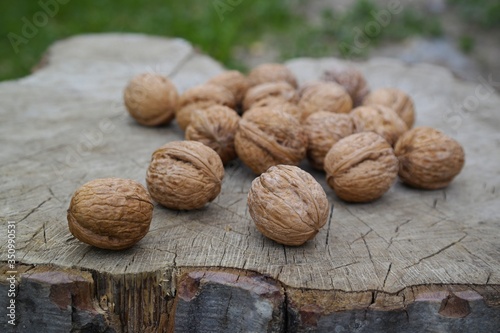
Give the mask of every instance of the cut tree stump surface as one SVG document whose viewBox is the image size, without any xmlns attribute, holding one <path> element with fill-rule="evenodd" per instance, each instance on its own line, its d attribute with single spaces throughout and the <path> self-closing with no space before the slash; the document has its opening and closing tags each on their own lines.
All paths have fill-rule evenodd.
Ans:
<svg viewBox="0 0 500 333">
<path fill-rule="evenodd" d="M 365 75 L 372 89 L 386 86 L 397 87 L 409 93 L 415 101 L 418 126 L 433 126 L 455 138 L 465 147 L 466 163 L 462 173 L 445 190 L 421 191 L 397 183 L 379 200 L 366 204 L 350 204 L 340 201 L 326 183 L 324 173 L 313 170 L 305 161 L 301 166 L 319 181 L 330 199 L 332 211 L 329 221 L 313 240 L 300 247 L 283 246 L 265 238 L 257 231 L 248 213 L 246 199 L 251 182 L 256 176 L 238 160 L 226 165 L 222 191 L 212 203 L 197 211 L 171 211 L 156 204 L 150 232 L 133 248 L 118 252 L 97 249 L 80 242 L 71 235 L 67 227 L 66 212 L 73 192 L 84 183 L 96 178 L 112 177 L 131 178 L 145 185 L 145 174 L 153 151 L 166 142 L 183 139 L 183 133 L 174 122 L 166 127 L 150 128 L 138 125 L 126 112 L 122 98 L 123 88 L 134 75 L 147 71 L 168 75 L 181 92 L 190 87 L 202 83 L 223 70 L 222 66 L 180 39 L 167 39 L 138 35 L 106 34 L 79 36 L 58 42 L 50 48 L 47 56 L 48 64 L 29 76 L 18 80 L 0 83 L 1 149 L 0 176 L 1 215 L 4 231 L 8 221 L 15 221 L 18 268 L 21 294 L 24 281 L 42 281 L 29 274 L 40 274 L 54 283 L 41 269 L 58 274 L 84 274 L 77 281 L 98 296 L 99 311 L 110 314 L 106 320 L 125 331 L 134 331 L 132 325 L 154 328 L 167 323 L 171 329 L 184 330 L 180 325 L 189 325 L 190 296 L 176 297 L 179 287 L 211 291 L 209 282 L 200 271 L 224 275 L 214 280 L 233 287 L 245 282 L 226 282 L 232 274 L 258 280 L 270 286 L 247 286 L 241 290 L 258 290 L 272 309 L 267 322 L 258 323 L 276 330 L 338 324 L 358 317 L 325 319 L 326 314 L 368 308 L 408 311 L 410 303 L 419 300 L 435 300 L 440 314 L 450 318 L 446 305 L 455 304 L 467 315 L 467 308 L 480 301 L 483 313 L 492 310 L 499 323 L 500 275 L 500 98 L 487 84 L 479 85 L 458 81 L 446 69 L 428 65 L 407 66 L 397 60 L 379 59 L 355 64 Z M 321 59 L 295 59 L 286 63 L 302 83 L 319 78 L 325 70 L 345 62 L 331 58 Z M 0 234 L 0 258 L 5 263 L 7 259 L 7 232 Z M 130 308 L 134 294 L 143 304 L 136 314 Z M 160 296 L 171 301 L 166 306 L 152 305 Z M 121 302 L 108 300 L 121 293 L 131 296 Z M 331 296 L 344 301 L 333 304 L 323 300 Z M 147 288 L 151 301 L 140 296 Z M 188 282 L 197 281 L 194 287 L 185 287 Z M 149 316 L 144 304 L 153 307 Z M 2 292 L 2 309 L 7 294 Z M 286 302 L 286 309 L 275 307 Z M 500 84 L 490 77 L 491 85 Z"/>
</svg>

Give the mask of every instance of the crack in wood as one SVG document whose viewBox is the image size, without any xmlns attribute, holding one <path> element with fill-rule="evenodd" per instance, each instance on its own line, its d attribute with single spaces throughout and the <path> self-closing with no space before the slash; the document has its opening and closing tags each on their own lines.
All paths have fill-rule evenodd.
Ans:
<svg viewBox="0 0 500 333">
<path fill-rule="evenodd" d="M 167 77 L 168 77 L 171 79 L 181 70 L 183 66 L 189 62 L 192 58 L 197 55 L 197 52 L 193 49 L 191 49 L 191 50 L 185 57 L 180 60 L 172 70 L 168 73 Z"/>
<path fill-rule="evenodd" d="M 411 265 L 404 267 L 404 269 L 407 269 L 415 266 L 419 264 L 424 260 L 428 259 L 437 255 L 448 249 L 453 246 L 457 244 L 461 241 L 466 237 L 468 236 L 467 232 L 466 234 L 456 241 L 453 242 L 442 248 L 436 252 L 430 255 L 424 257 L 419 260 L 415 263 Z"/>
<path fill-rule="evenodd" d="M 386 250 L 390 248 L 392 246 L 394 238 L 397 238 L 399 235 L 399 229 L 403 226 L 412 221 L 412 219 L 409 219 L 404 222 L 400 224 L 396 227 L 394 233 L 395 231 L 396 235 L 390 237 L 388 247 L 387 245 Z"/>
<path fill-rule="evenodd" d="M 367 243 L 365 238 L 363 236 L 362 238 L 363 242 L 367 250 L 369 258 L 372 263 L 372 264 L 375 268 L 375 262 L 374 264 L 372 256 L 371 251 Z"/>
<path fill-rule="evenodd" d="M 51 200 L 51 197 L 43 201 L 37 206 L 34 208 L 26 215 L 20 220 L 17 222 L 15 223 L 19 223 L 22 222 L 28 218 L 28 217 L 34 213 L 43 205 L 47 202 Z"/>
<path fill-rule="evenodd" d="M 328 220 L 327 227 L 326 241 L 325 242 L 327 246 L 329 243 L 329 239 L 331 223 L 333 216 L 333 212 L 334 206 L 335 205 L 331 204 L 330 211 L 330 215 Z"/>
<path fill-rule="evenodd" d="M 361 236 L 355 239 L 351 242 L 348 244 L 351 245 L 357 241 L 364 238 L 365 237 L 374 230 L 370 229 L 369 231 L 364 234 L 360 235 Z"/>
<path fill-rule="evenodd" d="M 373 230 L 374 233 L 386 243 L 388 243 L 388 241 L 378 233 L 367 223 L 362 219 L 353 213 L 347 206 L 343 206 L 347 212 L 355 218 L 362 223 L 371 230 Z"/>
<path fill-rule="evenodd" d="M 130 265 L 132 265 L 135 261 L 136 255 L 137 257 L 137 252 L 134 252 L 132 259 L 127 263 L 125 269 L 124 268 L 124 273 L 126 273 Z"/>
<path fill-rule="evenodd" d="M 385 290 L 385 288 L 386 282 L 391 270 L 392 266 L 392 261 L 389 265 L 386 275 L 384 279 L 382 289 Z"/>
<path fill-rule="evenodd" d="M 43 222 L 43 236 L 45 245 L 47 243 L 46 234 L 46 224 L 47 223 Z"/>
<path fill-rule="evenodd" d="M 404 222 L 400 224 L 396 227 L 394 232 L 397 233 L 398 233 L 400 228 L 405 225 L 412 221 L 412 219 L 409 219 Z"/>
<path fill-rule="evenodd" d="M 90 246 L 88 246 L 88 247 L 79 260 L 75 265 L 75 266 L 80 264 L 80 262 L 82 262 L 85 258 L 87 255 L 87 254 L 91 252 L 93 248 Z"/>
<path fill-rule="evenodd" d="M 48 189 L 51 196 L 57 200 L 60 204 L 64 204 L 63 203 L 54 193 L 51 187 L 47 186 Z"/>
<path fill-rule="evenodd" d="M 350 263 L 338 266 L 333 267 L 334 270 L 341 268 L 344 268 L 349 266 L 354 265 L 359 263 L 359 261 L 355 261 L 355 262 Z"/>
<path fill-rule="evenodd" d="M 477 255 L 476 255 L 469 251 L 469 250 L 466 246 L 462 245 L 462 248 L 470 255 L 475 258 L 476 258 L 485 264 L 487 267 L 491 268 L 491 266 L 483 259 Z"/>
<path fill-rule="evenodd" d="M 287 254 L 286 250 L 286 246 L 284 245 L 282 245 L 283 250 L 284 254 L 285 264 L 288 264 Z"/>
</svg>

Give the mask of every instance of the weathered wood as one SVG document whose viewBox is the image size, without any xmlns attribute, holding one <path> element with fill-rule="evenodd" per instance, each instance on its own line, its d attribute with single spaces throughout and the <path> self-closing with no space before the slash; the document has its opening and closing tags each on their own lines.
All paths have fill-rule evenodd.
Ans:
<svg viewBox="0 0 500 333">
<path fill-rule="evenodd" d="M 257 332 L 284 332 L 285 321 L 284 290 L 275 280 L 250 272 L 242 272 L 227 270 L 204 270 L 182 273 L 179 279 L 176 298 L 172 311 L 171 332 L 226 332 L 231 333 L 252 331 Z"/>
<path fill-rule="evenodd" d="M 444 191 L 419 191 L 397 184 L 380 200 L 367 204 L 345 204 L 327 187 L 323 173 L 312 170 L 305 161 L 301 166 L 315 176 L 325 189 L 334 207 L 330 220 L 315 239 L 300 247 L 284 247 L 264 238 L 255 228 L 246 210 L 246 195 L 254 176 L 241 162 L 236 161 L 227 166 L 221 194 L 214 202 L 195 212 L 177 212 L 156 206 L 150 234 L 130 250 L 117 252 L 95 249 L 74 239 L 67 228 L 66 213 L 70 198 L 76 188 L 91 179 L 111 176 L 135 179 L 143 184 L 151 153 L 166 141 L 182 139 L 182 133 L 175 124 L 159 128 L 146 128 L 138 125 L 127 115 L 122 102 L 122 90 L 132 75 L 149 70 L 168 75 L 180 90 L 201 83 L 222 70 L 221 66 L 207 57 L 199 54 L 186 42 L 138 35 L 107 34 L 75 37 L 55 44 L 48 53 L 48 65 L 25 79 L 0 83 L 0 145 L 0 214 L 4 231 L 8 220 L 16 224 L 17 261 L 25 265 L 50 265 L 54 271 L 77 270 L 87 279 L 92 275 L 92 296 L 112 329 L 119 331 L 164 331 L 173 317 L 183 318 L 184 312 L 169 316 L 177 289 L 178 269 L 189 267 L 212 269 L 222 267 L 257 272 L 275 280 L 286 290 L 288 330 L 315 327 L 333 327 L 338 324 L 347 329 L 367 312 L 366 327 L 387 328 L 376 323 L 377 318 L 408 318 L 417 325 L 433 312 L 437 327 L 453 329 L 457 324 L 445 324 L 458 320 L 437 315 L 447 294 L 436 300 L 413 304 L 426 304 L 426 309 L 411 315 L 407 292 L 418 286 L 440 285 L 441 294 L 456 285 L 478 293 L 478 300 L 468 300 L 471 325 L 484 320 L 484 313 L 499 319 L 500 251 L 499 193 L 500 179 L 500 115 L 497 111 L 500 100 L 488 84 L 478 85 L 457 81 L 446 69 L 425 65 L 408 67 L 395 60 L 378 59 L 356 65 L 365 73 L 371 87 L 394 86 L 409 92 L 415 100 L 418 125 L 434 126 L 453 136 L 465 146 L 466 164 L 461 175 Z M 324 70 L 342 62 L 334 59 L 298 59 L 287 62 L 301 82 L 318 78 Z M 0 232 L 0 260 L 7 261 L 7 232 Z M 29 289 L 33 281 L 19 273 L 21 295 L 24 283 Z M 327 308 L 316 301 L 318 293 L 325 293 Z M 450 313 L 448 308 L 457 299 L 449 298 L 440 313 Z M 3 290 L 0 298 L 2 305 L 8 301 Z M 29 320 L 20 312 L 20 324 Z M 498 78 L 483 78 L 495 85 Z M 217 304 L 228 304 L 222 295 Z M 305 322 L 301 313 L 312 313 Z M 388 317 L 373 315 L 384 312 Z"/>
</svg>

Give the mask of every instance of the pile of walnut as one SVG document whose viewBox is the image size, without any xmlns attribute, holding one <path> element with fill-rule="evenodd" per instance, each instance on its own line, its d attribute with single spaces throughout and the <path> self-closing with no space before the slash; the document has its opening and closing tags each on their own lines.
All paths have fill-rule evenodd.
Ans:
<svg viewBox="0 0 500 333">
<path fill-rule="evenodd" d="M 154 152 L 146 176 L 148 192 L 138 183 L 121 179 L 99 179 L 86 184 L 75 193 L 68 211 L 69 230 L 80 240 L 101 248 L 120 249 L 132 246 L 146 234 L 152 217 L 153 200 L 170 209 L 181 210 L 199 209 L 219 195 L 224 174 L 224 164 L 238 157 L 257 175 L 248 194 L 249 211 L 259 231 L 276 242 L 288 245 L 300 245 L 313 238 L 328 219 L 329 203 L 322 186 L 308 173 L 296 167 L 306 157 L 314 168 L 325 171 L 327 183 L 339 198 L 348 202 L 368 202 L 380 198 L 395 182 L 398 175 L 401 181 L 412 187 L 431 190 L 446 187 L 461 170 L 464 164 L 464 151 L 458 142 L 435 129 L 427 127 L 413 127 L 415 116 L 413 101 L 405 92 L 390 87 L 370 91 L 363 75 L 353 67 L 340 68 L 326 72 L 321 80 L 298 87 L 296 78 L 288 68 L 279 64 L 264 64 L 255 68 L 246 76 L 237 71 L 227 71 L 198 86 L 192 87 L 179 96 L 175 87 L 167 78 L 154 74 L 142 74 L 132 79 L 124 91 L 126 109 L 138 123 L 148 126 L 168 124 L 174 119 L 185 134 L 186 141 L 169 142 Z"/>
</svg>

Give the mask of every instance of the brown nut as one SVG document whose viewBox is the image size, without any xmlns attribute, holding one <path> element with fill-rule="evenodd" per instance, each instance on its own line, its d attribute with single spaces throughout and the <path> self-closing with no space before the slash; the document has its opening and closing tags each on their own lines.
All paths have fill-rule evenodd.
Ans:
<svg viewBox="0 0 500 333">
<path fill-rule="evenodd" d="M 435 129 L 428 127 L 417 127 L 402 135 L 395 146 L 395 153 L 398 158 L 400 163 L 399 174 L 400 179 L 405 183 L 413 187 L 430 190 L 443 188 L 449 185 L 455 177 L 459 174 L 463 167 L 465 159 L 464 151 L 461 145 L 455 140 Z"/>
<path fill-rule="evenodd" d="M 224 165 L 225 164 L 236 157 L 236 153 L 234 145 L 234 137 L 238 128 L 240 118 L 236 112 L 232 109 L 222 105 L 214 105 L 203 111 L 194 112 L 191 117 L 191 121 L 186 129 L 185 136 L 185 140 L 192 140 L 200 142 L 213 149 L 220 157 Z"/>
<path fill-rule="evenodd" d="M 99 248 L 113 250 L 119 250 L 131 247 L 144 237 L 148 232 L 152 218 L 153 210 L 153 203 L 146 189 L 140 184 L 132 180 L 116 178 L 94 179 L 76 190 L 71 200 L 70 206 L 67 212 L 67 219 L 70 232 L 81 241 Z"/>
<path fill-rule="evenodd" d="M 324 170 L 324 160 L 326 155 L 332 146 L 341 139 L 354 133 L 354 126 L 350 115 L 346 114 L 340 114 L 324 111 L 320 111 L 314 113 L 305 120 L 304 128 L 308 136 L 308 141 L 307 156 L 309 161 L 313 167 L 320 170 Z"/>
<path fill-rule="evenodd" d="M 185 130 L 189 124 L 192 112 L 196 110 L 203 110 L 212 105 L 224 105 L 234 109 L 236 105 L 235 99 L 233 93 L 222 86 L 210 84 L 206 84 L 193 87 L 187 90 L 180 96 L 179 107 L 176 113 L 176 120 L 179 126 L 183 130 Z"/>
<path fill-rule="evenodd" d="M 272 97 L 268 97 L 253 104 L 252 108 L 264 107 L 268 107 L 282 111 L 291 115 L 295 118 L 300 122 L 302 118 L 302 109 L 296 104 L 291 102 L 283 101 L 283 99 L 279 98 Z"/>
<path fill-rule="evenodd" d="M 134 77 L 128 84 L 124 92 L 124 100 L 126 108 L 130 115 L 140 124 L 148 126 L 155 126 L 169 123 L 175 116 L 175 111 L 177 107 L 178 99 L 178 93 L 176 87 L 166 78 L 160 75 L 151 73 L 145 73 Z"/>
<path fill-rule="evenodd" d="M 249 212 L 258 230 L 265 236 L 279 243 L 286 245 L 298 246 L 314 238 L 320 228 L 324 226 L 328 218 L 329 208 L 328 199 L 321 185 L 308 173 L 295 166 L 282 165 L 272 167 L 253 181 L 248 196 L 248 204 Z"/>
<path fill-rule="evenodd" d="M 240 121 L 240 125 L 235 137 L 235 147 L 239 158 L 257 174 L 263 173 L 271 166 L 281 164 L 298 165 L 305 156 L 307 145 L 307 136 L 298 121 L 292 116 L 278 109 L 262 107 L 263 108 L 253 108 L 246 112 Z"/>
<path fill-rule="evenodd" d="M 404 92 L 398 89 L 392 88 L 382 88 L 373 91 L 366 96 L 363 101 L 363 105 L 372 105 L 377 104 L 386 106 L 392 109 L 403 119 L 406 124 L 408 128 L 412 128 L 415 120 L 415 116 L 414 105 L 411 97 Z"/>
<path fill-rule="evenodd" d="M 364 98 L 369 92 L 369 88 L 367 84 L 366 80 L 364 76 L 359 70 L 354 67 L 348 66 L 350 67 L 344 67 L 334 68 L 324 73 L 322 79 L 325 81 L 332 81 L 337 83 L 343 86 L 349 94 L 353 102 L 353 106 L 358 106 L 362 104 Z"/>
<path fill-rule="evenodd" d="M 339 113 L 349 113 L 352 108 L 352 101 L 346 90 L 338 84 L 333 82 L 318 82 L 309 84 L 301 90 L 300 97 L 299 106 L 303 111 L 303 120 L 307 119 L 312 113 L 320 111 L 325 111 Z"/>
<path fill-rule="evenodd" d="M 199 142 L 193 141 L 173 141 L 162 146 L 153 153 L 150 165 L 147 172 L 146 179 L 148 189 L 153 199 L 165 207 L 178 210 L 190 210 L 200 208 L 217 197 L 221 190 L 221 185 L 224 174 L 224 169 L 221 159 L 214 150 Z"/>
<path fill-rule="evenodd" d="M 280 99 L 280 100 L 295 103 L 297 102 L 297 94 L 296 89 L 286 82 L 271 82 L 269 83 L 264 83 L 253 87 L 248 90 L 244 98 L 243 103 L 243 110 L 245 111 L 251 108 L 255 104 L 263 100 L 271 98 Z"/>
<path fill-rule="evenodd" d="M 235 70 L 230 71 L 226 71 L 210 79 L 206 84 L 210 84 L 222 86 L 233 93 L 235 100 L 236 104 L 240 104 L 242 101 L 249 87 L 249 82 L 246 76 L 240 72 Z"/>
<path fill-rule="evenodd" d="M 372 131 L 383 137 L 392 146 L 402 134 L 408 130 L 408 128 L 403 120 L 390 108 L 380 105 L 372 105 L 368 106 L 361 106 L 356 108 L 350 113 L 357 133 L 362 132 Z"/>
<path fill-rule="evenodd" d="M 324 166 L 327 174 L 327 181 L 330 187 L 333 188 L 338 197 L 345 201 L 354 202 L 367 202 L 372 201 L 380 197 L 387 192 L 394 182 L 397 176 L 398 170 L 398 160 L 394 154 L 392 147 L 387 142 L 387 141 L 377 134 L 372 132 L 364 132 L 351 135 L 342 139 L 332 146 L 325 158 Z"/>
<path fill-rule="evenodd" d="M 248 75 L 249 82 L 251 87 L 261 84 L 271 82 L 277 82 L 284 81 L 288 83 L 296 89 L 298 85 L 294 73 L 285 66 L 281 64 L 273 63 L 265 63 L 267 64 L 262 64 L 254 68 Z"/>
</svg>

